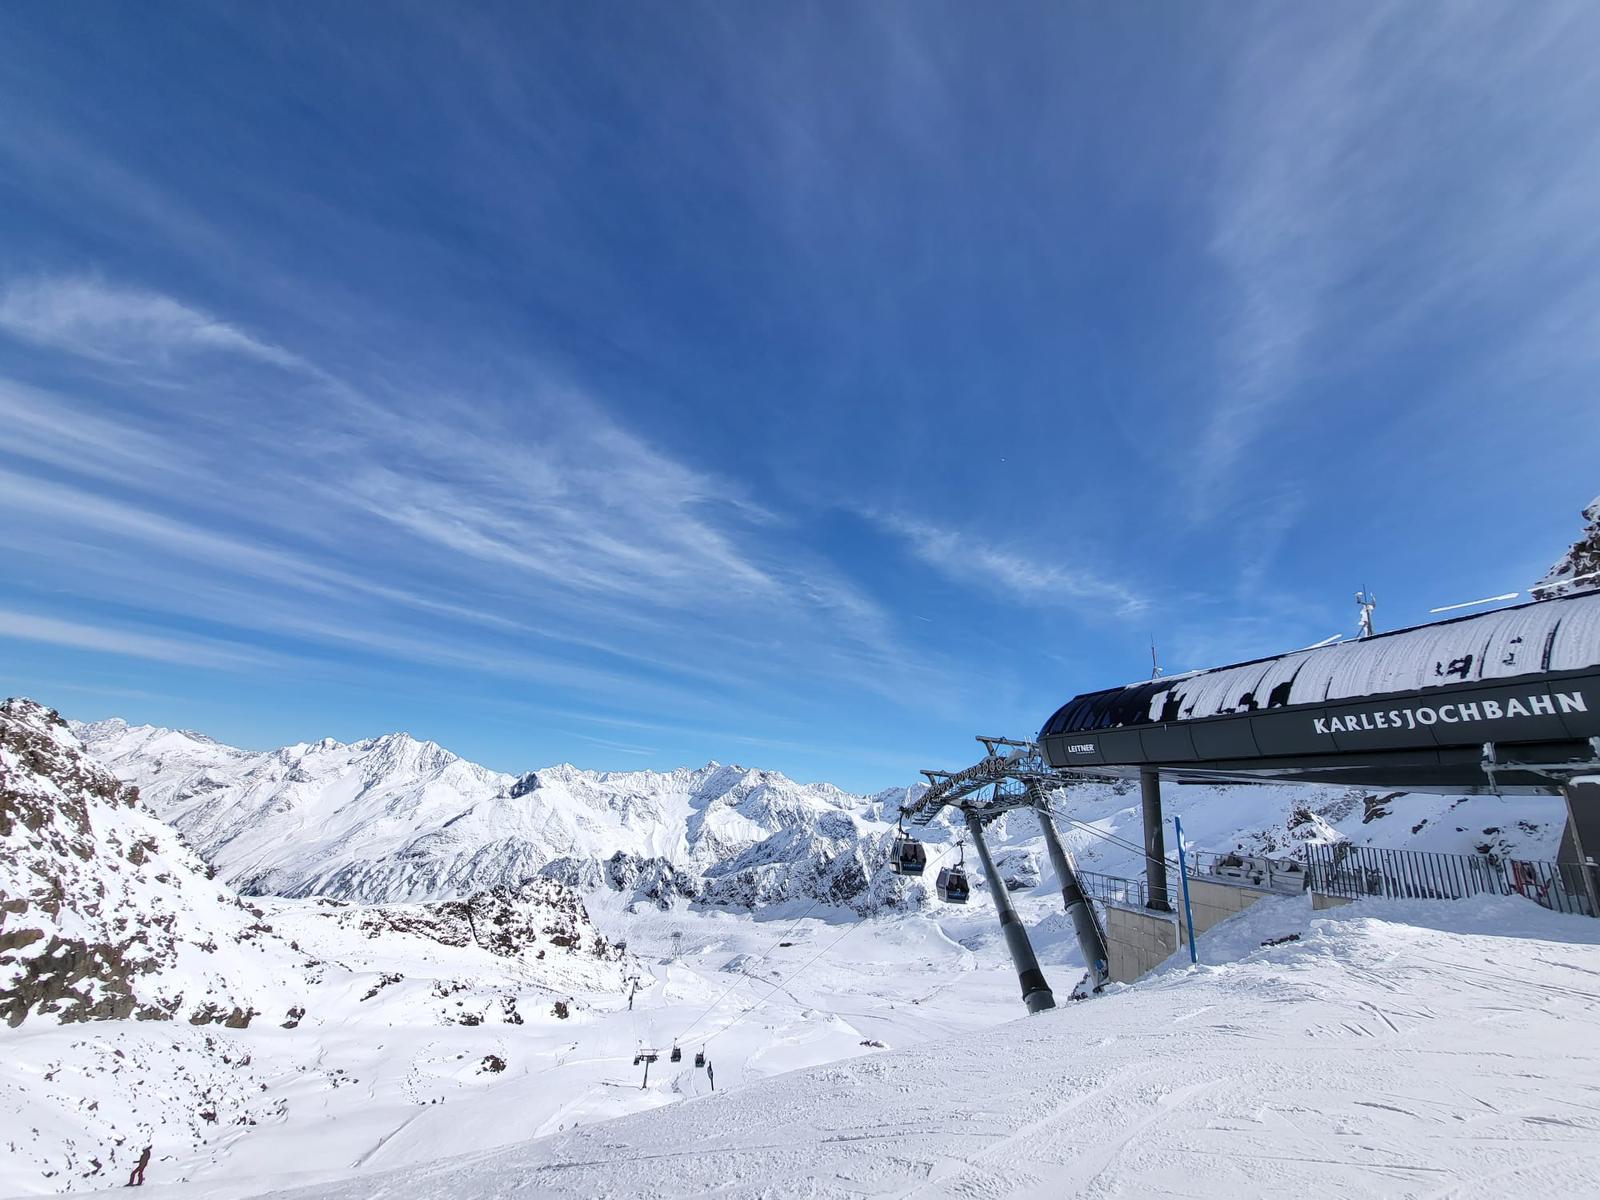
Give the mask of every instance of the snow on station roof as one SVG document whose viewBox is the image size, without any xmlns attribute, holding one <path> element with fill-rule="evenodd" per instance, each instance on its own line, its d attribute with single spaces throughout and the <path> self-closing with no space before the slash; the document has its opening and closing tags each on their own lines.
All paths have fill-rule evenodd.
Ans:
<svg viewBox="0 0 1600 1200">
<path fill-rule="evenodd" d="M 1077 696 L 1056 712 L 1042 729 L 1040 737 L 1253 712 L 1264 709 L 1358 699 L 1477 682 L 1572 671 L 1600 666 L 1600 591 L 1591 591 L 1184 675 L 1141 682 Z"/>
</svg>

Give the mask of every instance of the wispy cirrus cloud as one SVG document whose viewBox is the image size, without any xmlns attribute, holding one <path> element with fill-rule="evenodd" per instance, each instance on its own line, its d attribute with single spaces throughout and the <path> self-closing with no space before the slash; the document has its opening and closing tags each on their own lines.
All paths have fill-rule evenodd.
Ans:
<svg viewBox="0 0 1600 1200">
<path fill-rule="evenodd" d="M 170 471 L 193 472 L 201 467 L 190 452 L 159 434 L 126 419 L 99 415 L 63 396 L 0 377 L 0 453 L 82 474 L 163 486 Z"/>
<path fill-rule="evenodd" d="M 740 486 L 655 447 L 576 388 L 535 376 L 521 395 L 473 394 L 324 387 L 333 375 L 243 328 L 216 321 L 181 301 L 139 288 L 58 279 L 8 288 L 0 305 L 0 329 L 106 361 L 143 354 L 142 363 L 197 347 L 230 350 L 243 365 L 296 368 L 302 380 L 274 386 L 272 412 L 200 424 L 187 418 L 197 396 L 176 370 L 141 392 L 141 414 L 0 381 L 0 454 L 77 476 L 76 481 L 0 468 L 0 499 L 32 521 L 0 530 L 0 542 L 65 567 L 89 546 L 99 547 L 96 573 L 115 563 L 143 588 L 114 590 L 146 608 L 260 633 L 345 645 L 399 660 L 454 666 L 600 694 L 624 695 L 632 671 L 652 677 L 634 691 L 681 704 L 665 683 L 739 689 L 784 670 L 837 679 L 865 676 L 860 686 L 900 696 L 921 694 L 906 681 L 926 668 L 896 647 L 891 619 L 878 603 L 831 563 L 803 549 L 772 544 L 784 524 Z M 227 598 L 219 578 L 254 580 L 260 596 Z M 122 345 L 149 336 L 154 350 Z"/>
<path fill-rule="evenodd" d="M 901 539 L 914 556 L 954 580 L 978 587 L 1001 587 L 1019 602 L 1038 605 L 1088 603 L 1108 605 L 1121 616 L 1144 609 L 1148 601 L 1122 582 L 1106 579 L 1092 570 L 1034 558 L 1013 547 L 993 543 L 981 537 L 901 515 L 868 513 L 866 518 L 881 529 Z"/>
<path fill-rule="evenodd" d="M 73 648 L 160 661 L 189 666 L 236 668 L 259 666 L 268 661 L 267 657 L 247 646 L 201 637 L 174 638 L 143 632 L 66 620 L 20 611 L 0 609 L 0 636 Z"/>
<path fill-rule="evenodd" d="M 157 292 L 111 284 L 90 276 L 43 276 L 12 280 L 0 288 L 0 329 L 13 337 L 99 361 L 125 365 L 205 353 L 231 354 L 280 368 L 304 370 L 308 365 L 298 356 L 258 338 L 228 322 Z"/>
<path fill-rule="evenodd" d="M 1272 5 L 1243 20 L 1228 65 L 1216 144 L 1217 171 L 1210 196 L 1209 253 L 1222 272 L 1215 386 L 1181 462 L 1187 516 L 1196 522 L 1215 518 L 1257 487 L 1262 473 L 1281 477 L 1280 462 L 1266 457 L 1262 445 L 1315 410 L 1323 420 L 1358 404 L 1359 396 L 1328 397 L 1322 389 L 1381 354 L 1454 341 L 1465 331 L 1492 330 L 1474 349 L 1515 373 L 1523 361 L 1537 378 L 1576 356 L 1592 362 L 1600 239 L 1591 211 L 1600 175 L 1600 128 L 1593 120 L 1593 45 L 1600 23 L 1592 6 L 1462 4 L 1434 14 L 1403 5 L 1298 11 L 1294 20 Z"/>
</svg>

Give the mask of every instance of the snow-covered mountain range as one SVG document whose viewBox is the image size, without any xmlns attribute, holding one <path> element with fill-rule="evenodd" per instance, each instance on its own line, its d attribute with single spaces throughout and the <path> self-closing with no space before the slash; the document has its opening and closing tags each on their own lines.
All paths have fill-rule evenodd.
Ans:
<svg viewBox="0 0 1600 1200">
<path fill-rule="evenodd" d="M 254 895 L 325 895 L 372 903 L 445 899 L 542 875 L 587 889 L 610 885 L 660 902 L 676 895 L 718 904 L 755 905 L 801 898 L 863 908 L 903 899 L 904 886 L 882 867 L 890 826 L 880 817 L 897 808 L 906 793 L 897 789 L 869 797 L 854 796 L 827 784 L 799 784 L 776 773 L 716 763 L 668 772 L 594 772 L 563 765 L 517 776 L 492 771 L 402 732 L 344 745 L 331 739 L 263 752 L 241 751 L 197 734 L 110 720 L 73 727 L 89 751 L 127 781 L 241 892 Z"/>
</svg>

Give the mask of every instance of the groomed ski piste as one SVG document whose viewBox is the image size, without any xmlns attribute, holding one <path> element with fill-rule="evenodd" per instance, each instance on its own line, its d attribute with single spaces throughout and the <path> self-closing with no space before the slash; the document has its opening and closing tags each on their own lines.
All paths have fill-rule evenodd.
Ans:
<svg viewBox="0 0 1600 1200">
<path fill-rule="evenodd" d="M 537 1135 L 536 1118 L 503 1095 L 496 1116 L 465 1107 L 425 1115 L 396 1138 L 411 1166 L 269 1194 L 335 1200 L 554 1197 L 1274 1196 L 1409 1197 L 1600 1194 L 1600 935 L 1589 918 L 1552 914 L 1518 898 L 1455 904 L 1371 901 L 1314 914 L 1306 897 L 1266 901 L 1201 938 L 1197 967 L 1182 952 L 1148 979 L 1045 1014 L 754 1081 L 621 1118 Z M 530 1138 L 518 1146 L 471 1154 L 475 1123 L 486 1118 L 528 1126 Z M 151 1196 L 219 1198 L 259 1194 L 247 1179 L 153 1188 Z M 280 1160 L 301 1153 L 287 1137 L 270 1151 Z"/>
</svg>

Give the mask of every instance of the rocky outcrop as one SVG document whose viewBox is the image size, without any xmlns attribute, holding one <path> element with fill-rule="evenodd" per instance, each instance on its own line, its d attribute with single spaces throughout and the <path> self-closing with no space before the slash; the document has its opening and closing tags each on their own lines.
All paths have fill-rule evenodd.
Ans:
<svg viewBox="0 0 1600 1200">
<path fill-rule="evenodd" d="M 552 949 L 571 954 L 583 953 L 608 961 L 620 961 L 623 952 L 595 929 L 577 893 L 555 879 L 533 878 L 515 888 L 495 887 L 465 898 L 411 906 L 351 907 L 351 918 L 369 938 L 389 933 L 408 933 L 451 947 L 474 946 L 504 958 L 537 957 Z"/>
<path fill-rule="evenodd" d="M 1535 599 L 1546 599 L 1577 591 L 1600 587 L 1600 496 L 1583 509 L 1582 515 L 1587 524 L 1584 532 L 1531 591 Z"/>
<path fill-rule="evenodd" d="M 57 713 L 30 700 L 12 699 L 0 704 L 0 1019 L 15 1027 L 31 1016 L 46 1015 L 63 1023 L 129 1018 L 243 1025 L 259 1010 L 254 982 L 267 993 L 295 956 L 273 941 L 261 914 L 209 880 L 207 869 L 170 830 L 141 808 L 138 791 L 91 761 Z"/>
</svg>

